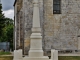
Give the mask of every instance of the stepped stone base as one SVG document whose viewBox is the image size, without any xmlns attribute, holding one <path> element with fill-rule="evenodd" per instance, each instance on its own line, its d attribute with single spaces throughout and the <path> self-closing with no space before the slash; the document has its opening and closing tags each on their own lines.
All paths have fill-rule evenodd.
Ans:
<svg viewBox="0 0 80 60">
<path fill-rule="evenodd" d="M 30 50 L 29 53 L 29 57 L 43 57 L 43 51 L 41 50 Z"/>
<path fill-rule="evenodd" d="M 23 60 L 48 60 L 50 59 L 46 56 L 42 56 L 44 57 L 24 57 Z"/>
<path fill-rule="evenodd" d="M 15 60 L 23 60 L 21 59 L 12 59 Z"/>
</svg>

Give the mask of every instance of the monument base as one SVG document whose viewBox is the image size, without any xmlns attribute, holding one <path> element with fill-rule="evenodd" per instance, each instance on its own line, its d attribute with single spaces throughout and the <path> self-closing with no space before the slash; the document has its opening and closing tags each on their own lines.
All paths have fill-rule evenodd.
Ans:
<svg viewBox="0 0 80 60">
<path fill-rule="evenodd" d="M 50 59 L 46 56 L 42 56 L 44 57 L 24 57 L 23 60 L 48 60 Z"/>
<path fill-rule="evenodd" d="M 12 59 L 15 60 L 23 60 L 21 59 Z"/>
<path fill-rule="evenodd" d="M 14 55 L 13 60 L 22 60 L 23 59 L 22 54 L 22 49 L 18 49 L 20 50 L 14 50 Z"/>
<path fill-rule="evenodd" d="M 43 57 L 43 51 L 41 50 L 30 50 L 29 53 L 29 57 Z"/>
</svg>

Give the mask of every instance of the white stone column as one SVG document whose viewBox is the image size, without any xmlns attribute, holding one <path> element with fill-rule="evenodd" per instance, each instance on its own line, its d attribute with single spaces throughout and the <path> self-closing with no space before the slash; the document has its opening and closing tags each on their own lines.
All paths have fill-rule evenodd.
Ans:
<svg viewBox="0 0 80 60">
<path fill-rule="evenodd" d="M 80 37 L 78 37 L 78 49 L 80 52 Z"/>
<path fill-rule="evenodd" d="M 24 57 L 23 60 L 48 60 L 50 59 L 46 56 L 43 56 L 42 43 L 42 38 L 41 33 L 40 22 L 39 9 L 39 1 L 37 0 L 33 0 L 34 7 L 32 8 L 34 8 L 33 11 L 33 24 L 31 37 L 30 46 L 29 57 Z"/>
<path fill-rule="evenodd" d="M 42 43 L 42 38 L 41 33 L 40 22 L 39 9 L 39 3 L 38 5 L 39 1 L 38 0 L 34 0 L 33 4 L 34 4 L 33 17 L 33 24 L 31 37 L 30 46 L 29 56 L 32 57 L 42 57 L 43 56 Z M 37 54 L 38 54 L 38 55 L 37 56 Z"/>
<path fill-rule="evenodd" d="M 43 56 L 42 43 L 42 38 L 41 33 L 40 22 L 39 9 L 39 0 L 33 0 L 34 7 L 33 8 L 33 24 L 31 37 L 30 46 L 29 57 L 24 57 L 23 60 L 48 60 L 50 59 L 46 56 Z"/>
</svg>

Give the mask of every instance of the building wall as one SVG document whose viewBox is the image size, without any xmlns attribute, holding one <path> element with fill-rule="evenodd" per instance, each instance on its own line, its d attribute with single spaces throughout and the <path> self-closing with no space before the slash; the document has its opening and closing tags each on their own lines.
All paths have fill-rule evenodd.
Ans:
<svg viewBox="0 0 80 60">
<path fill-rule="evenodd" d="M 47 1 L 44 0 L 44 32 L 45 38 L 44 36 L 45 43 L 44 41 L 45 45 L 45 48 L 44 46 L 45 50 L 50 50 L 51 48 L 56 49 L 71 50 L 77 50 L 78 48 L 78 38 L 77 40 L 78 32 L 80 31 L 78 31 L 80 27 L 80 23 L 79 25 L 80 21 L 80 3 L 79 5 L 80 1 L 80 0 L 61 0 L 61 14 L 53 14 L 53 0 L 45 0 Z"/>
<path fill-rule="evenodd" d="M 53 14 L 53 0 L 39 0 L 40 14 L 40 21 L 41 19 L 40 24 L 41 22 L 42 35 L 43 39 L 42 37 L 43 45 L 43 49 L 46 53 L 46 51 L 50 51 L 51 49 L 66 50 L 76 50 L 79 48 L 78 44 L 79 46 L 79 42 L 77 41 L 79 41 L 78 37 L 79 33 L 78 35 L 80 28 L 80 23 L 79 25 L 80 21 L 80 0 L 61 0 L 61 14 Z M 23 3 L 22 9 L 23 8 L 22 12 L 23 16 L 22 21 L 24 21 L 23 23 L 23 27 L 24 31 L 23 29 L 24 33 L 23 31 L 24 39 L 23 37 L 24 41 L 24 53 L 27 54 L 29 53 L 27 53 L 29 50 L 30 42 L 30 38 L 32 25 L 32 21 L 33 19 L 32 20 L 33 14 L 33 3 L 32 5 L 33 1 L 31 0 L 24 0 Z"/>
<path fill-rule="evenodd" d="M 15 14 L 14 18 L 15 16 L 15 38 L 14 36 L 15 40 L 14 39 L 15 43 L 15 49 L 23 48 L 24 35 L 23 31 L 24 31 L 23 27 L 24 29 L 23 24 L 24 20 L 23 19 L 23 13 L 22 2 L 21 4 L 22 1 L 21 0 L 17 0 L 15 3 L 14 8 L 14 13 L 15 11 L 14 15 Z"/>
<path fill-rule="evenodd" d="M 32 21 L 32 0 L 24 0 L 23 4 L 24 12 L 24 54 L 28 54 L 30 43 L 30 37 L 31 33 Z"/>
</svg>

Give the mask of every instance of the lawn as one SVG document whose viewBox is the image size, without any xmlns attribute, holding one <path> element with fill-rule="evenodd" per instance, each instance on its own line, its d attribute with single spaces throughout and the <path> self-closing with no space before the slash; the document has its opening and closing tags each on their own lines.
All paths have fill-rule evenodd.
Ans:
<svg viewBox="0 0 80 60">
<path fill-rule="evenodd" d="M 0 56 L 0 60 L 13 60 L 13 57 L 11 56 Z"/>
<path fill-rule="evenodd" d="M 13 57 L 11 56 L 2 56 L 5 55 L 11 55 L 11 53 L 9 52 L 0 52 L 0 60 L 13 60 Z"/>
<path fill-rule="evenodd" d="M 78 56 L 59 56 L 59 60 L 80 60 L 80 57 Z M 0 56 L 0 60 L 13 60 L 13 57 L 11 56 Z"/>
<path fill-rule="evenodd" d="M 0 52 L 0 55 L 10 55 L 12 53 L 8 52 Z"/>
<path fill-rule="evenodd" d="M 80 60 L 80 56 L 59 56 L 59 60 Z"/>
</svg>

